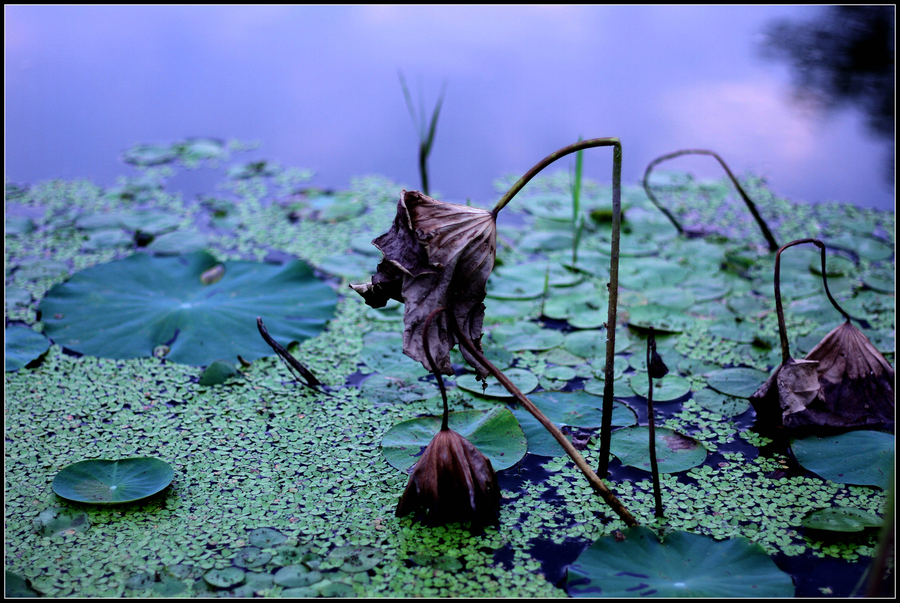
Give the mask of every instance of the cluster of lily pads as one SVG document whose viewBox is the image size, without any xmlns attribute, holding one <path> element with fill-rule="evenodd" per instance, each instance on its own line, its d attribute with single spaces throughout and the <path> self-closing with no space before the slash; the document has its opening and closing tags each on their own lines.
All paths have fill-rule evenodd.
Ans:
<svg viewBox="0 0 900 603">
<path fill-rule="evenodd" d="M 302 394 L 303 402 L 331 394 L 346 404 L 358 398 L 379 432 L 371 436 L 383 453 L 380 470 L 396 487 L 440 427 L 440 394 L 424 365 L 402 354 L 404 307 L 393 301 L 378 309 L 355 306 L 319 278 L 331 273 L 333 285 L 358 282 L 373 271 L 382 254 L 366 244 L 387 222 L 395 204 L 361 184 L 352 193 L 293 192 L 264 204 L 261 182 L 277 173 L 249 165 L 229 186 L 246 205 L 224 199 L 195 206 L 180 205 L 158 187 L 143 189 L 142 204 L 120 194 L 121 207 L 106 212 L 101 194 L 92 198 L 87 217 L 76 216 L 62 198 L 43 215 L 15 221 L 7 232 L 15 268 L 7 267 L 7 284 L 22 292 L 7 302 L 7 389 L 28 388 L 26 375 L 48 370 L 46 359 L 62 354 L 197 366 L 196 387 L 224 392 L 260 388 L 264 417 L 291 403 L 291 375 L 264 359 L 271 350 L 252 323 L 262 315 L 275 341 L 303 343 L 292 351 L 326 384 L 322 391 Z M 619 278 L 619 314 L 612 365 L 605 356 L 611 229 L 608 187 L 584 183 L 578 215 L 573 215 L 567 178 L 563 175 L 534 181 L 532 190 L 509 206 L 510 224 L 497 221 L 497 267 L 487 283 L 482 351 L 575 447 L 595 462 L 606 382 L 614 381 L 610 470 L 649 470 L 647 400 L 650 386 L 644 352 L 649 327 L 655 328 L 658 352 L 672 371 L 653 383 L 653 398 L 664 424 L 655 429 L 660 472 L 671 475 L 710 465 L 724 449 L 745 441 L 748 400 L 780 360 L 771 275 L 772 257 L 740 219 L 727 226 L 741 235 L 686 239 L 637 187 L 624 189 Z M 648 528 L 629 528 L 602 506 L 586 507 L 603 521 L 578 537 L 581 547 L 594 542 L 571 568 L 566 588 L 570 594 L 633 593 L 714 595 L 721 566 L 708 583 L 694 570 L 689 577 L 673 573 L 668 556 L 710 554 L 723 559 L 753 551 L 759 582 L 772 585 L 772 594 L 792 594 L 792 586 L 764 551 L 742 540 L 727 540 L 704 524 L 663 537 L 664 547 Z M 302 587 L 306 596 L 378 592 L 382 572 L 423 564 L 374 553 L 391 546 L 391 539 L 323 548 L 301 563 L 281 563 L 279 549 L 252 543 L 255 550 L 236 548 L 226 564 L 201 570 L 186 560 L 158 570 L 132 573 L 126 587 L 139 591 L 249 594 Z M 810 224 L 842 262 L 829 262 L 830 291 L 851 314 L 867 316 L 866 333 L 880 351 L 893 359 L 892 216 L 850 221 L 867 234 L 827 236 L 846 228 L 832 219 L 860 209 L 800 206 L 796 219 L 767 215 L 780 239 L 806 235 Z M 450 427 L 476 445 L 500 474 L 516 471 L 526 453 L 555 463 L 565 453 L 561 444 L 493 377 L 481 380 L 469 357 L 448 348 Z M 835 482 L 868 486 L 874 496 L 888 483 L 894 438 L 873 431 L 791 441 L 790 452 L 803 468 Z M 782 259 L 782 292 L 794 346 L 807 353 L 841 318 L 821 295 L 817 257 L 798 253 Z M 829 504 L 810 516 L 780 550 L 792 552 L 824 526 L 870 530 L 879 522 L 868 510 Z M 632 496 L 639 482 L 621 489 L 614 479 L 608 484 L 641 523 L 665 530 L 666 520 L 654 521 L 650 499 Z M 152 249 L 163 235 L 203 229 L 205 251 Z M 352 546 L 365 548 L 378 561 L 363 571 L 340 575 L 336 559 Z M 662 490 L 666 516 L 673 526 L 685 522 L 674 479 Z M 505 494 L 500 513 L 501 532 L 522 545 L 504 524 L 516 508 L 527 508 L 530 495 Z M 672 211 L 683 218 L 705 211 L 709 197 L 723 196 L 720 185 L 693 187 L 708 197 Z M 335 311 L 357 317 L 341 335 L 354 342 L 349 349 L 334 349 Z M 22 189 L 17 199 L 40 206 L 54 197 L 45 189 L 38 196 Z M 558 485 L 591 498 L 590 489 L 574 475 Z M 410 520 L 387 519 L 381 509 L 379 525 L 396 522 L 389 533 L 412 529 Z M 729 532 L 752 538 L 751 521 L 740 519 Z M 231 217 L 226 225 L 245 235 L 239 242 L 216 228 Z M 641 575 L 636 583 L 606 578 L 623 571 Z M 635 565 L 635 558 L 648 558 L 658 580 Z M 31 255 L 27 247 L 39 241 L 47 258 Z M 302 239 L 314 233 L 321 244 L 302 248 Z M 276 261 L 300 256 L 309 262 L 258 262 L 265 257 Z M 859 467 L 833 466 L 852 457 Z M 51 479 L 67 464 L 58 457 Z M 90 238 L 94 231 L 123 233 Z M 458 557 L 441 555 L 450 568 Z M 751 196 L 766 189 L 748 184 Z M 613 557 L 626 565 L 606 567 Z M 779 205 L 760 203 L 764 213 Z M 382 497 L 400 496 L 388 487 Z"/>
</svg>

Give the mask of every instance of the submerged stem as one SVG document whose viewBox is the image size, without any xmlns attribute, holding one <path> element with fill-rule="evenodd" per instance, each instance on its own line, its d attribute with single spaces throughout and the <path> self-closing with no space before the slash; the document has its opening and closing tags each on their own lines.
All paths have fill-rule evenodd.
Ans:
<svg viewBox="0 0 900 603">
<path fill-rule="evenodd" d="M 586 477 L 590 484 L 613 510 L 629 527 L 639 525 L 634 517 L 615 496 L 592 470 L 579 452 L 550 420 L 496 367 L 478 350 L 474 344 L 456 325 L 452 314 L 448 314 L 453 329 L 460 342 L 468 351 L 474 357 L 514 396 L 516 400 L 546 428 L 562 447 Z"/>
<path fill-rule="evenodd" d="M 777 251 L 778 245 L 758 211 L 755 205 L 746 193 L 723 159 L 713 151 L 692 149 L 678 151 L 656 158 L 648 166 L 643 177 L 643 186 L 646 193 L 655 206 L 666 215 L 681 235 L 685 231 L 672 214 L 666 208 L 662 206 L 650 190 L 648 179 L 653 168 L 663 161 L 687 154 L 695 154 L 708 155 L 714 157 L 722 167 L 744 201 L 760 228 L 767 242 L 770 251 Z"/>
</svg>

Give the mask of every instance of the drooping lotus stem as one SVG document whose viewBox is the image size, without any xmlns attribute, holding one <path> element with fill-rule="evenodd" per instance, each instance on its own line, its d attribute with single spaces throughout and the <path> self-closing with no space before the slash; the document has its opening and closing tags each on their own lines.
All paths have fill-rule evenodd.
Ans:
<svg viewBox="0 0 900 603">
<path fill-rule="evenodd" d="M 676 228 L 680 234 L 684 234 L 684 229 L 672 214 L 660 204 L 650 189 L 648 180 L 653 167 L 662 162 L 686 154 L 697 154 L 713 156 L 723 168 L 731 181 L 746 204 L 749 210 L 758 224 L 767 242 L 770 251 L 776 251 L 779 247 L 753 202 L 746 193 L 723 159 L 713 151 L 693 149 L 688 149 L 675 152 L 656 158 L 648 165 L 643 178 L 643 188 L 650 199 L 658 209 L 664 213 Z"/>
<path fill-rule="evenodd" d="M 821 267 L 823 282 L 826 294 L 833 307 L 848 321 L 852 319 L 861 320 L 851 316 L 839 306 L 828 289 L 826 270 L 826 255 L 824 243 L 818 239 L 809 238 L 792 241 L 781 247 L 776 253 L 774 279 L 774 289 L 781 347 L 782 351 L 782 362 L 786 363 L 790 358 L 789 346 L 783 308 L 780 291 L 780 254 L 789 247 L 805 243 L 814 243 L 821 251 Z"/>
<path fill-rule="evenodd" d="M 495 217 L 524 186 L 541 171 L 555 161 L 569 154 L 585 149 L 604 146 L 613 146 L 612 201 L 613 211 L 610 265 L 609 298 L 607 328 L 607 340 L 604 395 L 600 444 L 600 455 L 597 474 L 606 476 L 608 471 L 612 422 L 614 387 L 613 382 L 615 346 L 615 328 L 617 316 L 618 270 L 621 223 L 621 183 L 622 145 L 617 137 L 584 140 L 565 147 L 549 155 L 539 162 L 517 181 L 497 203 L 491 213 Z"/>
<path fill-rule="evenodd" d="M 590 484 L 621 519 L 630 527 L 638 525 L 637 521 L 634 517 L 615 496 L 592 470 L 580 453 L 551 421 L 495 366 L 481 353 L 467 336 L 456 328 L 455 322 L 451 316 L 451 324 L 454 329 L 461 344 L 503 385 L 526 410 L 530 413 L 549 431 L 570 457 L 585 476 Z"/>
</svg>

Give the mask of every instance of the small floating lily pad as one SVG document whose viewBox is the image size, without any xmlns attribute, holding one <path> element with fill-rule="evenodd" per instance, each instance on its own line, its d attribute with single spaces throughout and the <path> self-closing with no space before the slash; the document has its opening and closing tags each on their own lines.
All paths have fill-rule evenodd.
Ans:
<svg viewBox="0 0 900 603">
<path fill-rule="evenodd" d="M 600 427 L 602 419 L 602 397 L 582 391 L 570 392 L 557 392 L 542 392 L 529 398 L 547 418 L 559 428 L 566 426 L 587 429 Z M 546 456 L 559 456 L 565 454 L 563 448 L 539 421 L 525 409 L 519 406 L 513 411 L 527 439 L 528 453 Z M 636 413 L 622 402 L 614 401 L 613 407 L 612 426 L 634 425 L 637 421 Z"/>
<path fill-rule="evenodd" d="M 262 566 L 269 562 L 272 558 L 272 553 L 260 550 L 259 548 L 250 546 L 240 549 L 237 553 L 234 559 L 234 564 L 239 567 L 244 568 L 253 568 Z"/>
<path fill-rule="evenodd" d="M 748 398 L 768 379 L 768 374 L 760 370 L 742 367 L 717 370 L 706 374 L 708 387 L 724 394 L 741 398 Z"/>
<path fill-rule="evenodd" d="M 306 587 L 321 581 L 324 577 L 320 572 L 312 570 L 301 564 L 282 567 L 274 575 L 274 583 L 281 586 L 288 588 Z"/>
<path fill-rule="evenodd" d="M 39 333 L 28 327 L 17 325 L 13 325 L 5 329 L 5 372 L 16 371 L 24 367 L 44 353 L 50 348 L 50 342 L 43 334 Z"/>
<path fill-rule="evenodd" d="M 691 390 L 691 382 L 687 379 L 676 374 L 671 373 L 659 379 L 653 380 L 653 398 L 654 402 L 665 402 L 675 400 L 684 396 Z M 648 374 L 644 371 L 631 376 L 629 380 L 629 384 L 634 393 L 645 398 L 649 396 L 649 385 Z"/>
<path fill-rule="evenodd" d="M 159 459 L 148 457 L 138 457 L 118 460 L 85 460 L 69 465 L 60 471 L 52 481 L 52 490 L 61 497 L 72 501 L 99 504 L 115 504 L 136 501 L 160 492 L 170 484 L 174 477 L 174 470 L 169 464 Z"/>
<path fill-rule="evenodd" d="M 674 473 L 687 470 L 704 462 L 708 452 L 700 442 L 693 438 L 664 427 L 655 427 L 656 453 L 659 473 Z M 610 450 L 623 464 L 650 472 L 649 437 L 649 426 L 633 426 L 614 431 L 611 435 Z"/>
<path fill-rule="evenodd" d="M 41 512 L 37 518 L 32 521 L 33 526 L 38 534 L 45 537 L 63 534 L 67 532 L 76 533 L 84 532 L 89 529 L 91 524 L 87 514 L 81 510 L 64 507 L 55 507 Z"/>
<path fill-rule="evenodd" d="M 527 443 L 524 433 L 510 410 L 502 406 L 496 406 L 489 410 L 458 411 L 449 413 L 449 427 L 467 439 L 487 457 L 496 471 L 513 466 L 524 456 L 527 449 Z M 431 441 L 440 429 L 441 417 L 427 416 L 404 421 L 395 425 L 387 431 L 382 441 L 382 450 L 388 463 L 401 470 L 406 471 L 416 462 L 424 449 Z"/>
<path fill-rule="evenodd" d="M 381 549 L 368 546 L 351 545 L 338 547 L 333 550 L 328 554 L 330 558 L 344 561 L 339 570 L 346 572 L 360 572 L 367 571 L 377 566 L 381 561 L 384 555 Z"/>
<path fill-rule="evenodd" d="M 814 436 L 791 440 L 791 449 L 800 465 L 825 479 L 838 483 L 858 485 L 874 486 L 886 489 L 890 483 L 894 456 L 894 435 L 875 431 L 862 430 L 826 437 Z"/>
<path fill-rule="evenodd" d="M 752 598 L 793 597 L 795 589 L 791 576 L 780 570 L 761 546 L 743 537 L 719 541 L 707 536 L 678 531 L 667 534 L 662 544 L 650 528 L 639 526 L 622 531 L 619 537 L 607 536 L 599 539 L 584 551 L 568 569 L 566 589 L 572 597 L 683 597 L 716 599 L 739 597 Z"/>
<path fill-rule="evenodd" d="M 210 364 L 202 373 L 199 380 L 199 385 L 208 386 L 224 383 L 228 379 L 238 373 L 237 369 L 234 364 L 226 360 L 217 360 Z"/>
<path fill-rule="evenodd" d="M 282 544 L 288 539 L 282 533 L 275 529 L 271 528 L 258 528 L 250 532 L 249 536 L 249 540 L 252 545 L 259 548 L 268 548 L 277 546 Z"/>
<path fill-rule="evenodd" d="M 244 579 L 244 571 L 236 566 L 222 569 L 212 569 L 208 571 L 203 575 L 203 579 L 212 586 L 223 588 L 227 588 L 241 583 Z"/>
<path fill-rule="evenodd" d="M 474 374 L 466 374 L 458 377 L 456 383 L 459 388 L 469 391 L 481 396 L 507 398 L 513 398 L 512 394 L 492 376 L 488 376 L 484 383 L 485 388 Z M 505 371 L 505 374 L 522 393 L 526 394 L 537 388 L 539 380 L 534 374 L 524 369 L 515 368 Z"/>
<path fill-rule="evenodd" d="M 883 520 L 876 515 L 858 509 L 845 507 L 832 507 L 809 512 L 801 521 L 801 525 L 809 529 L 838 532 L 858 532 L 868 528 L 882 526 Z"/>
</svg>

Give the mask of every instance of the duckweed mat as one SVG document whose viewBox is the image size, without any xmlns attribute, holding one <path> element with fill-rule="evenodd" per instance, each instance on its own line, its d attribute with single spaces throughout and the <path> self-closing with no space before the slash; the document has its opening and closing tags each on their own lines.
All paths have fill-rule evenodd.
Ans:
<svg viewBox="0 0 900 603">
<path fill-rule="evenodd" d="M 403 307 L 368 308 L 347 284 L 367 281 L 381 257 L 368 242 L 389 227 L 402 186 L 378 177 L 358 178 L 346 192 L 310 188 L 310 172 L 260 161 L 232 166 L 217 189 L 193 201 L 166 190 L 166 182 L 180 169 L 211 169 L 248 146 L 203 139 L 166 146 L 140 145 L 126 155 L 137 171 L 106 190 L 85 181 L 53 181 L 27 186 L 6 182 L 6 328 L 33 332 L 16 340 L 16 362 L 5 373 L 5 504 L 7 595 L 35 593 L 53 597 L 318 596 L 565 597 L 565 567 L 594 541 L 626 528 L 592 491 L 570 460 L 537 443 L 521 462 L 499 472 L 502 494 L 499 525 L 476 535 L 460 524 L 430 528 L 393 515 L 408 476 L 387 462 L 380 447 L 385 433 L 402 421 L 441 411 L 435 382 L 419 365 L 397 352 Z M 708 452 L 705 462 L 661 477 L 665 519 L 654 518 L 650 475 L 612 460 L 609 486 L 641 523 L 661 533 L 680 529 L 720 540 L 741 535 L 757 543 L 794 579 L 797 596 L 845 596 L 856 593 L 878 545 L 878 529 L 831 535 L 802 527 L 807 513 L 832 506 L 883 516 L 886 494 L 879 488 L 828 481 L 801 467 L 787 448 L 753 431 L 754 412 L 745 401 L 757 384 L 725 379 L 719 371 L 741 368 L 765 375 L 780 362 L 771 277 L 773 255 L 725 181 L 697 182 L 684 175 L 662 197 L 682 220 L 714 227 L 703 239 L 682 239 L 637 186 L 626 189 L 615 391 L 628 423 L 646 423 L 643 321 L 666 320 L 671 332 L 657 334 L 658 349 L 674 376 L 671 397 L 659 397 L 656 423 L 700 442 Z M 306 261 L 339 295 L 334 317 L 322 333 L 290 348 L 323 385 L 321 391 L 302 386 L 274 355 L 244 362 L 223 348 L 221 357 L 239 369 L 216 386 L 199 384 L 205 367 L 174 363 L 163 349 L 149 350 L 145 357 L 120 359 L 84 355 L 44 339 L 38 304 L 53 287 L 81 270 L 139 254 L 182 256 L 202 250 L 224 263 Z M 499 217 L 498 282 L 487 300 L 485 349 L 498 366 L 516 368 L 541 391 L 603 391 L 604 349 L 578 333 L 604 334 L 591 312 L 605 312 L 609 254 L 608 185 L 586 182 L 581 194 L 586 221 L 574 259 L 568 175 L 560 173 L 538 178 Z M 820 237 L 842 261 L 828 284 L 851 314 L 867 317 L 866 335 L 894 363 L 894 214 L 838 204 L 813 206 L 778 198 L 762 179 L 750 176 L 742 181 L 781 243 L 804 237 Z M 157 457 L 175 468 L 172 485 L 148 499 L 111 506 L 74 503 L 55 496 L 50 484 L 61 469 L 80 460 Z M 793 351 L 804 354 L 840 320 L 810 276 L 812 255 L 784 254 L 782 285 Z M 451 410 L 486 409 L 512 403 L 449 379 Z M 563 426 L 593 465 L 597 456 L 596 424 Z M 456 379 L 467 380 L 463 359 L 455 352 Z"/>
</svg>

